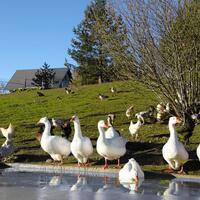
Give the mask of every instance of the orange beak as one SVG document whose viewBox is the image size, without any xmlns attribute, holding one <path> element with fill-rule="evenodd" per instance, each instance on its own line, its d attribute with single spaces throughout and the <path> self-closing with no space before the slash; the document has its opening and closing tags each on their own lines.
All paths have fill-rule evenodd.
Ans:
<svg viewBox="0 0 200 200">
<path fill-rule="evenodd" d="M 177 117 L 176 122 L 178 124 L 182 123 L 183 121 L 181 117 Z"/>
<path fill-rule="evenodd" d="M 104 127 L 105 128 L 109 128 L 108 124 L 107 123 L 106 121 Z"/>
<path fill-rule="evenodd" d="M 74 115 L 70 120 L 70 122 L 73 122 L 75 119 Z"/>
</svg>

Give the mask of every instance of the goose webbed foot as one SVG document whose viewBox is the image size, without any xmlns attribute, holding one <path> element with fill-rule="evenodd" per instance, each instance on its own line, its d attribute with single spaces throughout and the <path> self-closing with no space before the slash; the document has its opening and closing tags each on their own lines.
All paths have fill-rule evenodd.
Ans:
<svg viewBox="0 0 200 200">
<path fill-rule="evenodd" d="M 121 169 L 122 168 L 121 165 L 117 165 L 113 167 L 116 169 Z"/>
<path fill-rule="evenodd" d="M 182 174 L 183 175 L 188 174 L 184 171 L 183 167 L 182 165 L 180 171 L 178 171 L 178 174 Z"/>
<path fill-rule="evenodd" d="M 120 160 L 119 158 L 118 160 L 118 164 L 113 168 L 121 169 Z"/>
<path fill-rule="evenodd" d="M 91 165 L 89 161 L 89 158 L 85 164 L 84 162 L 84 167 L 89 167 Z"/>
<path fill-rule="evenodd" d="M 108 165 L 106 157 L 105 160 L 105 164 L 103 168 L 104 169 L 108 169 Z"/>
<path fill-rule="evenodd" d="M 105 164 L 103 168 L 104 169 L 108 169 L 108 164 Z"/>
<path fill-rule="evenodd" d="M 78 162 L 77 165 L 77 167 L 80 167 L 78 168 L 82 167 L 82 163 Z"/>
<path fill-rule="evenodd" d="M 164 172 L 169 173 L 174 173 L 174 169 L 169 166 L 168 169 L 164 170 Z"/>
</svg>

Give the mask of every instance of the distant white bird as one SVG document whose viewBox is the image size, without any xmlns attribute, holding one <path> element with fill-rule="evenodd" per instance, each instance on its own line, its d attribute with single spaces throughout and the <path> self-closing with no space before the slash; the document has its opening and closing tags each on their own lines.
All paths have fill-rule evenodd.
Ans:
<svg viewBox="0 0 200 200">
<path fill-rule="evenodd" d="M 138 132 L 143 123 L 142 123 L 140 119 L 139 118 L 135 124 L 134 124 L 132 120 L 131 120 L 129 128 L 129 131 L 132 136 L 135 135 L 135 140 L 139 139 L 138 138 Z"/>
<path fill-rule="evenodd" d="M 168 113 L 170 113 L 171 107 L 169 102 L 168 102 L 165 107 L 165 111 Z"/>
<path fill-rule="evenodd" d="M 102 101 L 108 98 L 108 96 L 106 95 L 99 94 L 98 96 L 101 101 Z"/>
<path fill-rule="evenodd" d="M 187 161 L 189 157 L 188 153 L 183 145 L 178 139 L 175 128 L 175 126 L 177 123 L 181 123 L 181 121 L 179 118 L 175 117 L 170 117 L 168 127 L 169 125 L 170 136 L 167 142 L 163 147 L 162 151 L 163 157 L 169 165 L 169 168 L 170 172 L 174 170 L 178 170 L 180 167 L 180 169 L 179 173 L 183 173 L 183 164 Z"/>
<path fill-rule="evenodd" d="M 67 94 L 73 93 L 72 92 L 71 88 L 65 88 L 66 95 Z"/>
<path fill-rule="evenodd" d="M 88 161 L 89 156 L 93 153 L 93 148 L 92 143 L 89 137 L 83 136 L 82 133 L 80 123 L 78 116 L 74 115 L 71 119 L 71 120 L 74 124 L 74 129 L 75 131 L 73 139 L 71 143 L 71 151 L 74 156 L 78 161 L 78 164 L 79 166 L 83 164 L 83 165 L 87 163 Z"/>
<path fill-rule="evenodd" d="M 153 106 L 149 106 L 151 107 L 146 111 L 142 111 L 138 113 L 135 114 L 135 118 L 136 116 L 138 120 L 140 119 L 144 125 L 145 121 L 145 119 L 151 119 L 155 118 L 153 117 L 155 109 Z"/>
<path fill-rule="evenodd" d="M 157 104 L 156 108 L 157 114 L 156 115 L 157 121 L 161 121 L 163 118 L 166 112 L 165 109 L 164 105 L 162 103 L 158 103 L 160 104 Z"/>
<path fill-rule="evenodd" d="M 116 93 L 116 88 L 115 87 L 111 87 L 111 91 L 112 93 Z"/>
<path fill-rule="evenodd" d="M 38 123 L 40 124 L 44 124 L 45 126 L 45 128 L 42 134 L 42 136 L 40 142 L 42 149 L 46 152 L 52 157 L 54 161 L 60 161 L 62 165 L 63 163 L 63 159 L 70 155 L 70 142 L 66 139 L 62 137 L 53 135 L 50 134 L 51 126 L 51 125 L 47 117 L 44 117 L 40 119 Z"/>
<path fill-rule="evenodd" d="M 135 107 L 131 106 L 126 110 L 126 117 L 129 119 L 132 115 L 132 113 L 134 108 Z"/>
<path fill-rule="evenodd" d="M 0 128 L 1 131 L 3 136 L 7 139 L 12 139 L 12 138 L 15 134 L 14 128 L 10 122 L 8 129 L 7 127 L 7 129 L 3 128 Z"/>
</svg>

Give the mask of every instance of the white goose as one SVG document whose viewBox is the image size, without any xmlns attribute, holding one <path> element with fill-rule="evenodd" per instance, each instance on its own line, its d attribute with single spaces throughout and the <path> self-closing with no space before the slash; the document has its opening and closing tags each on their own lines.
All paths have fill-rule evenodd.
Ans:
<svg viewBox="0 0 200 200">
<path fill-rule="evenodd" d="M 134 158 L 131 158 L 124 166 L 119 172 L 119 178 L 120 182 L 128 183 L 132 183 L 134 180 L 136 183 L 140 180 L 138 179 L 144 179 L 144 174 L 140 166 Z"/>
<path fill-rule="evenodd" d="M 120 135 L 120 134 L 113 126 L 113 121 L 114 117 L 111 117 L 113 116 L 109 114 L 107 118 L 108 129 L 105 131 L 105 136 L 107 139 L 115 137 L 119 137 Z"/>
<path fill-rule="evenodd" d="M 39 120 L 38 124 L 44 124 L 45 126 L 44 131 L 42 135 L 40 143 L 43 150 L 49 154 L 53 159 L 55 161 L 61 161 L 61 164 L 63 164 L 63 158 L 69 156 L 70 152 L 70 142 L 66 139 L 62 137 L 53 135 L 53 137 L 50 133 L 51 125 L 47 117 L 44 117 Z"/>
<path fill-rule="evenodd" d="M 144 174 L 141 168 L 134 158 L 130 158 L 132 159 L 129 159 L 128 163 L 125 164 L 123 168 L 119 171 L 119 178 L 120 184 L 122 184 L 125 188 L 129 189 L 131 193 L 133 193 L 138 190 L 138 189 L 144 180 Z"/>
<path fill-rule="evenodd" d="M 86 137 L 83 136 L 81 130 L 80 124 L 78 116 L 77 117 L 76 115 L 71 118 L 71 122 L 72 120 L 74 124 L 74 129 L 75 131 L 73 139 L 71 143 L 71 151 L 74 156 L 78 161 L 78 165 L 80 166 L 82 164 L 86 164 L 90 155 L 93 153 L 93 147 L 90 138 Z"/>
<path fill-rule="evenodd" d="M 186 161 L 187 162 L 189 156 L 188 153 L 181 142 L 178 139 L 175 128 L 175 124 L 180 123 L 181 123 L 181 120 L 179 118 L 175 117 L 170 117 L 168 127 L 169 125 L 170 136 L 167 142 L 163 147 L 162 151 L 163 157 L 169 165 L 169 168 L 170 172 L 174 170 L 178 170 L 181 166 L 181 171 L 180 169 L 179 173 L 183 173 L 183 165 Z"/>
<path fill-rule="evenodd" d="M 129 131 L 132 136 L 135 135 L 135 140 L 137 140 L 138 136 L 138 132 L 143 123 L 142 123 L 140 119 L 138 119 L 137 123 L 134 124 L 132 120 L 131 120 L 129 128 Z"/>
<path fill-rule="evenodd" d="M 200 143 L 199 146 L 197 148 L 197 156 L 200 162 Z"/>
<path fill-rule="evenodd" d="M 11 123 L 10 123 L 8 128 L 7 129 L 3 128 L 0 128 L 0 132 L 1 131 L 3 136 L 7 139 L 11 139 L 15 134 L 14 128 L 13 127 Z"/>
<path fill-rule="evenodd" d="M 109 139 L 105 137 L 105 133 L 104 128 L 107 128 L 107 124 L 102 120 L 101 119 L 98 123 L 98 125 L 99 137 L 98 137 L 96 146 L 97 152 L 99 155 L 105 158 L 105 162 L 104 169 L 107 168 L 108 168 L 107 160 L 113 160 L 118 159 L 118 167 L 120 167 L 120 157 L 124 155 L 126 152 L 126 140 L 120 136 L 118 137 L 109 138 Z"/>
</svg>

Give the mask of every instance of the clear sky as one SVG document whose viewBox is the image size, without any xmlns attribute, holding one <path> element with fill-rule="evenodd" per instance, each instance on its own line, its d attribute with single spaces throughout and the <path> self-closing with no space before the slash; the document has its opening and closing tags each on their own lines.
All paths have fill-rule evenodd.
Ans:
<svg viewBox="0 0 200 200">
<path fill-rule="evenodd" d="M 26 69 L 39 68 L 46 62 L 53 67 L 62 67 L 64 63 L 65 58 L 67 58 L 68 62 L 74 64 L 76 63 L 67 55 L 67 49 L 71 47 L 71 40 L 74 36 L 73 31 L 73 27 L 76 27 L 81 21 L 84 15 L 84 11 L 91 0 L 0 0 L 0 80 L 8 81 L 14 73 L 16 69 Z"/>
</svg>

